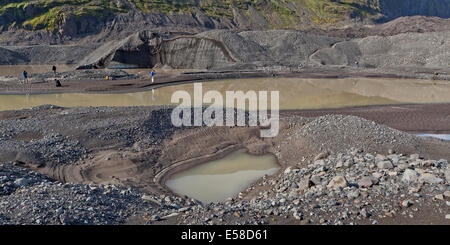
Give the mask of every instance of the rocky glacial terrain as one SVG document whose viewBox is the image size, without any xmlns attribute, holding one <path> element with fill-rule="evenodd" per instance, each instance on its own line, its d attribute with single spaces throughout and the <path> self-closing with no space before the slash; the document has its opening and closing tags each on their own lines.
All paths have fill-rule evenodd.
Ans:
<svg viewBox="0 0 450 245">
<path fill-rule="evenodd" d="M 124 38 L 134 32 L 150 29 L 168 33 L 195 33 L 207 30 L 218 29 L 248 30 L 293 29 L 305 30 L 312 29 L 328 30 L 333 29 L 341 29 L 345 26 L 357 31 L 354 33 L 365 33 L 357 30 L 365 29 L 363 25 L 384 23 L 398 18 L 418 15 L 443 18 L 450 18 L 450 13 L 448 9 L 449 0 L 350 0 L 344 1 L 322 0 L 264 0 L 260 1 L 248 0 L 243 1 L 225 0 L 207 1 L 203 0 L 163 1 L 143 1 L 125 0 L 103 1 L 72 1 L 68 0 L 60 1 L 53 0 L 39 1 L 9 0 L 0 2 L 0 43 L 8 45 L 53 44 L 66 44 L 84 40 L 88 43 Z M 427 27 L 423 25 L 418 28 Z"/>
<path fill-rule="evenodd" d="M 450 175 L 450 171 L 447 160 L 425 160 L 416 155 L 407 156 L 400 154 L 393 154 L 387 155 L 364 153 L 363 149 L 352 149 L 345 152 L 330 156 L 326 154 L 319 154 L 314 162 L 306 166 L 289 167 L 275 178 L 265 179 L 247 191 L 258 193 L 253 196 L 245 198 L 244 193 L 240 198 L 228 200 L 224 203 L 195 208 L 190 212 L 183 213 L 183 224 L 229 224 L 231 219 L 236 224 L 269 224 L 275 221 L 279 223 L 308 224 L 333 224 L 338 225 L 347 224 L 417 224 L 425 221 L 431 224 L 450 224 L 450 194 L 448 186 Z M 434 218 L 429 219 L 424 213 L 430 213 Z"/>
<path fill-rule="evenodd" d="M 381 76 L 392 76 L 441 80 L 448 80 L 450 75 L 449 66 L 450 62 L 449 31 L 418 33 L 404 33 L 391 36 L 371 36 L 360 38 L 344 38 L 293 30 L 248 31 L 240 32 L 225 30 L 216 30 L 187 35 L 170 36 L 148 30 L 135 33 L 125 38 L 87 47 L 75 45 L 25 47 L 21 46 L 0 46 L 0 51 L 3 55 L 0 64 L 6 65 L 17 64 L 73 64 L 77 69 L 132 68 L 193 69 L 200 72 L 240 72 L 245 71 L 280 73 L 300 73 L 305 72 L 326 73 L 331 70 L 338 73 L 372 73 Z M 84 72 L 64 74 L 64 80 L 73 80 L 92 79 Z M 7 80 L 15 77 L 2 77 L 1 80 Z"/>
<path fill-rule="evenodd" d="M 386 37 L 375 36 L 352 40 L 323 36 L 297 31 L 275 30 L 277 31 L 250 31 L 237 33 L 229 31 L 211 31 L 198 34 L 194 36 L 183 36 L 171 39 L 165 39 L 157 34 L 149 32 L 142 32 L 134 35 L 120 42 L 113 42 L 104 45 L 79 62 L 81 68 L 102 68 L 114 63 L 118 63 L 148 67 L 154 66 L 175 68 L 220 69 L 237 70 L 267 67 L 279 67 L 296 68 L 308 66 L 329 66 L 354 67 L 356 62 L 363 68 L 408 67 L 441 68 L 447 67 L 449 60 L 449 32 L 421 33 L 409 33 Z"/>
<path fill-rule="evenodd" d="M 317 1 L 296 0 L 282 1 L 214 1 L 182 1 L 176 4 L 161 2 L 156 4 L 152 1 L 68 1 L 52 1 L 4 1 L 0 3 L 0 65 L 49 65 L 70 64 L 80 69 L 137 67 L 142 68 L 191 69 L 214 71 L 264 71 L 295 73 L 313 69 L 318 73 L 326 69 L 341 70 L 345 73 L 359 71 L 381 74 L 392 74 L 419 78 L 449 80 L 449 25 L 448 0 L 394 1 L 390 0 L 338 1 L 323 0 Z M 0 80 L 12 80 L 11 76 Z"/>
<path fill-rule="evenodd" d="M 130 108 L 90 108 L 68 109 L 50 106 L 28 110 L 0 112 L 2 133 L 0 143 L 0 223 L 5 224 L 449 224 L 450 204 L 450 170 L 448 162 L 449 143 L 438 139 L 421 138 L 354 116 L 331 115 L 314 118 L 283 116 L 280 136 L 269 141 L 261 141 L 257 136 L 258 128 L 192 128 L 176 129 L 170 126 L 170 109 L 146 107 Z M 276 156 L 282 168 L 277 174 L 263 178 L 237 196 L 218 203 L 207 204 L 174 194 L 154 178 L 173 163 L 219 152 L 234 145 L 233 149 L 246 148 L 253 154 L 270 153 Z M 187 141 L 191 146 L 187 152 L 185 145 Z"/>
<path fill-rule="evenodd" d="M 265 178 L 247 191 L 261 190 L 258 194 L 248 197 L 242 196 L 219 203 L 204 205 L 197 201 L 171 196 L 145 194 L 135 189 L 112 185 L 65 184 L 50 179 L 30 170 L 9 164 L 0 164 L 0 185 L 2 189 L 0 196 L 0 224 L 130 224 L 134 222 L 150 224 L 165 222 L 185 224 L 269 224 L 273 223 L 312 224 L 450 224 L 450 191 L 449 187 L 450 171 L 447 160 L 424 160 L 417 155 L 405 156 L 401 154 L 375 155 L 354 148 L 346 152 L 331 156 L 317 155 L 320 159 L 307 166 L 289 167 L 274 178 Z"/>
<path fill-rule="evenodd" d="M 450 224 L 450 142 L 442 140 L 418 137 L 398 129 L 416 133 L 426 128 L 430 131 L 449 132 L 448 104 L 432 105 L 371 107 L 368 113 L 351 116 L 365 110 L 356 107 L 342 115 L 296 116 L 296 112 L 283 112 L 279 137 L 264 140 L 259 137 L 259 127 L 222 127 L 174 128 L 170 120 L 171 107 L 86 108 L 65 108 L 48 105 L 25 110 L 0 112 L 0 224 L 337 224 Z M 75 70 L 57 72 L 56 77 L 49 70 L 30 75 L 29 91 L 20 82 L 20 72 L 16 75 L 0 76 L 0 93 L 18 93 L 139 91 L 174 83 L 248 77 L 321 77 L 334 78 L 358 76 L 427 79 L 445 84 L 450 78 L 450 0 L 361 0 L 355 1 L 311 0 L 177 1 L 116 1 L 29 1 L 0 1 L 0 64 L 4 70 L 16 65 L 71 65 Z M 235 197 L 216 203 L 206 204 L 174 193 L 165 186 L 165 180 L 172 174 L 199 163 L 212 161 L 244 147 L 251 154 L 274 154 L 282 169 L 273 176 L 265 176 Z M 145 68 L 167 70 L 157 84 L 149 85 L 149 71 L 133 74 L 121 68 Z M 55 90 L 55 79 L 62 80 L 63 88 Z M 181 167 L 175 163 L 189 163 Z"/>
</svg>

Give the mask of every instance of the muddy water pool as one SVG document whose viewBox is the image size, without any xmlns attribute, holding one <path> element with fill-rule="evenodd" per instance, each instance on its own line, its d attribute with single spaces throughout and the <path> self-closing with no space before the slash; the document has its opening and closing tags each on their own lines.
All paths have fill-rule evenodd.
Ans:
<svg viewBox="0 0 450 245">
<path fill-rule="evenodd" d="M 391 104 L 426 103 L 450 103 L 450 84 L 446 81 L 413 80 L 403 79 L 353 78 L 343 79 L 315 79 L 293 78 L 259 78 L 257 79 L 244 79 L 226 80 L 203 83 L 203 93 L 213 90 L 220 92 L 225 97 L 226 91 L 269 91 L 268 107 L 270 108 L 270 91 L 279 91 L 280 99 L 280 110 L 313 109 L 336 108 L 358 106 Z M 173 93 L 180 90 L 188 92 L 193 99 L 194 84 L 182 84 L 181 85 L 167 86 L 143 92 L 114 94 L 74 93 L 52 94 L 32 94 L 32 89 L 29 95 L 0 95 L 0 110 L 12 110 L 28 108 L 46 104 L 68 107 L 105 106 L 140 106 L 163 105 L 172 105 L 171 98 Z"/>
<path fill-rule="evenodd" d="M 265 175 L 271 175 L 276 173 L 281 168 L 277 163 L 276 158 L 272 155 L 268 155 L 256 156 L 247 154 L 245 150 L 240 150 L 229 155 L 224 158 L 206 163 L 200 165 L 174 175 L 166 182 L 166 186 L 176 193 L 184 196 L 184 195 L 206 203 L 222 201 L 230 197 L 234 197 L 252 183 Z"/>
</svg>

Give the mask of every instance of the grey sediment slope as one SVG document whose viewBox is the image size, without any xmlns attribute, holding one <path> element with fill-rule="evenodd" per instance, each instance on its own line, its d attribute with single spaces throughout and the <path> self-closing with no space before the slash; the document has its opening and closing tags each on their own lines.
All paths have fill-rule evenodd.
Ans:
<svg viewBox="0 0 450 245">
<path fill-rule="evenodd" d="M 156 33 L 145 31 L 135 34 L 119 42 L 112 42 L 105 44 L 79 62 L 79 69 L 111 67 L 118 64 L 142 67 L 161 67 L 183 69 L 243 70 L 271 69 L 278 68 L 283 69 L 301 69 L 305 67 L 354 67 L 357 61 L 361 69 L 395 69 L 410 68 L 416 70 L 422 68 L 447 70 L 450 62 L 450 32 L 416 33 L 406 33 L 388 37 L 374 36 L 359 39 L 347 40 L 341 38 L 324 36 L 298 31 L 285 30 L 236 32 L 220 30 L 205 32 L 191 36 L 182 36 L 166 39 Z"/>
<path fill-rule="evenodd" d="M 25 57 L 19 53 L 11 50 L 10 49 L 2 48 L 0 46 L 0 57 L 1 57 L 0 61 L 0 65 L 6 65 L 23 64 L 29 62 L 29 60 Z"/>
<path fill-rule="evenodd" d="M 213 30 L 190 35 L 166 35 L 148 30 L 135 33 L 123 39 L 112 40 L 103 44 L 79 45 L 2 46 L 0 64 L 77 64 L 78 69 L 133 67 L 215 70 L 239 71 L 241 70 L 302 71 L 309 68 L 326 69 L 355 68 L 355 63 L 359 62 L 359 70 L 367 70 L 384 73 L 413 73 L 422 70 L 426 73 L 448 76 L 450 63 L 450 31 L 419 33 L 410 32 L 389 36 L 370 36 L 362 38 L 350 38 L 332 37 L 322 34 L 292 30 L 252 31 L 237 32 L 228 30 Z"/>
<path fill-rule="evenodd" d="M 90 45 L 44 45 L 22 46 L 4 46 L 0 47 L 0 54 L 2 55 L 0 59 L 0 65 L 12 65 L 35 64 L 75 64 L 79 62 L 79 60 L 83 58 L 96 49 L 98 46 L 94 44 Z"/>
<path fill-rule="evenodd" d="M 103 68 L 112 63 L 117 63 L 149 67 L 159 66 L 157 67 L 212 69 L 232 69 L 253 68 L 273 66 L 296 66 L 306 63 L 307 58 L 318 49 L 329 46 L 341 40 L 340 38 L 332 38 L 319 36 L 298 31 L 258 31 L 239 33 L 228 31 L 215 31 L 203 32 L 193 36 L 182 36 L 170 39 L 164 39 L 157 34 L 145 31 L 131 36 L 118 43 L 107 43 L 80 62 L 79 68 Z M 133 63 L 134 57 L 139 57 L 138 61 Z"/>
<path fill-rule="evenodd" d="M 422 67 L 445 68 L 449 66 L 450 62 L 450 32 L 436 32 L 434 33 L 406 33 L 388 37 L 374 36 L 337 43 L 330 48 L 320 49 L 311 56 L 311 60 L 322 65 L 334 65 L 345 66 L 352 65 L 356 62 L 359 62 L 360 66 L 370 68 L 401 67 Z"/>
</svg>

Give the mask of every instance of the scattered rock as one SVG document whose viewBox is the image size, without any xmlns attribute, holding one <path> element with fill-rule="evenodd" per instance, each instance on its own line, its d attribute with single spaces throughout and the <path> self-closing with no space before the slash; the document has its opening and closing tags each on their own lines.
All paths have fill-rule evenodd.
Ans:
<svg viewBox="0 0 450 245">
<path fill-rule="evenodd" d="M 330 154 L 329 152 L 323 152 L 319 154 L 314 158 L 314 162 L 315 161 L 321 160 L 327 158 Z"/>
<path fill-rule="evenodd" d="M 331 180 L 327 186 L 328 189 L 338 189 L 347 187 L 348 185 L 347 181 L 344 176 L 336 176 Z"/>
<path fill-rule="evenodd" d="M 302 219 L 302 214 L 296 211 L 293 213 L 293 217 L 297 220 L 302 220 L 303 218 Z"/>
<path fill-rule="evenodd" d="M 351 199 L 351 200 L 359 197 L 360 195 L 360 194 L 359 190 L 353 190 L 355 191 L 351 191 L 347 194 L 347 198 Z"/>
<path fill-rule="evenodd" d="M 444 201 L 444 195 L 442 194 L 437 194 L 439 195 L 435 195 L 434 198 L 437 200 Z"/>
<path fill-rule="evenodd" d="M 311 177 L 310 181 L 313 185 L 317 185 L 316 186 L 321 184 L 322 178 L 320 176 L 316 175 L 315 175 Z"/>
<path fill-rule="evenodd" d="M 366 209 L 362 209 L 360 212 L 361 216 L 365 218 L 369 218 L 371 215 Z"/>
<path fill-rule="evenodd" d="M 382 177 L 383 177 L 383 174 L 378 172 L 376 172 L 372 174 L 373 177 L 378 180 Z"/>
<path fill-rule="evenodd" d="M 150 219 L 151 222 L 160 221 L 161 219 L 162 218 L 158 215 L 152 215 Z"/>
<path fill-rule="evenodd" d="M 450 183 L 450 169 L 446 169 L 448 170 L 445 170 L 445 176 L 447 183 Z"/>
<path fill-rule="evenodd" d="M 415 171 L 410 169 L 406 169 L 403 175 L 402 180 L 404 182 L 409 183 L 417 181 L 419 177 L 417 172 Z"/>
<path fill-rule="evenodd" d="M 429 173 L 423 173 L 419 178 L 419 180 L 429 184 L 438 184 L 443 182 L 443 180 L 442 179 L 437 177 L 433 174 Z"/>
<path fill-rule="evenodd" d="M 168 219 L 174 217 L 179 216 L 179 213 L 172 213 L 168 215 L 163 217 L 162 219 Z"/>
<path fill-rule="evenodd" d="M 372 179 L 369 177 L 364 177 L 359 181 L 358 182 L 358 186 L 359 186 L 363 188 L 368 188 L 372 186 L 373 184 Z"/>
<path fill-rule="evenodd" d="M 308 189 L 311 185 L 311 182 L 309 178 L 304 178 L 299 182 L 298 187 L 300 191 L 304 191 Z"/>
<path fill-rule="evenodd" d="M 23 187 L 28 185 L 29 183 L 29 181 L 28 180 L 23 178 L 18 178 L 20 179 L 16 179 L 14 182 L 15 185 L 19 187 Z"/>
<path fill-rule="evenodd" d="M 289 174 L 291 171 L 291 167 L 289 167 L 285 169 L 284 174 Z"/>
<path fill-rule="evenodd" d="M 443 194 L 444 197 L 449 198 L 450 198 L 450 191 L 445 191 Z"/>
<path fill-rule="evenodd" d="M 380 169 L 392 169 L 394 168 L 393 164 L 389 161 L 381 161 L 377 163 L 377 167 Z"/>
<path fill-rule="evenodd" d="M 162 204 L 161 202 L 157 200 L 150 196 L 144 195 L 142 197 L 143 200 L 151 202 L 159 206 L 163 205 Z"/>
<path fill-rule="evenodd" d="M 420 158 L 419 154 L 411 154 L 410 157 L 410 159 L 415 160 L 420 159 Z"/>
<path fill-rule="evenodd" d="M 413 205 L 413 202 L 410 200 L 405 200 L 401 202 L 401 206 L 407 208 Z"/>
</svg>

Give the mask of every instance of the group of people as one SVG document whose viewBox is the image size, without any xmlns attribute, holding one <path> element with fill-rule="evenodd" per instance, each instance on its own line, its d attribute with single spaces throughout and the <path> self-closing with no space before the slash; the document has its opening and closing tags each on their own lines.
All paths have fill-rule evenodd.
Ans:
<svg viewBox="0 0 450 245">
<path fill-rule="evenodd" d="M 28 73 L 25 69 L 22 73 L 23 80 L 23 84 L 29 84 L 29 80 Z M 55 67 L 53 64 L 52 71 L 54 75 L 55 78 L 57 74 L 56 70 L 57 71 L 56 65 Z M 58 80 L 57 84 L 57 86 L 59 82 Z"/>
<path fill-rule="evenodd" d="M 25 69 L 22 73 L 23 80 L 23 84 L 27 84 L 31 83 L 29 81 L 28 73 Z M 154 83 L 154 78 L 156 74 L 153 70 L 150 72 L 151 82 Z M 53 66 L 52 68 L 52 72 L 53 72 L 55 79 L 57 75 L 57 70 L 56 66 Z M 59 80 L 54 80 L 56 81 L 56 85 L 57 87 L 61 87 L 61 84 Z M 106 78 L 108 81 L 110 77 L 108 76 Z"/>
</svg>

